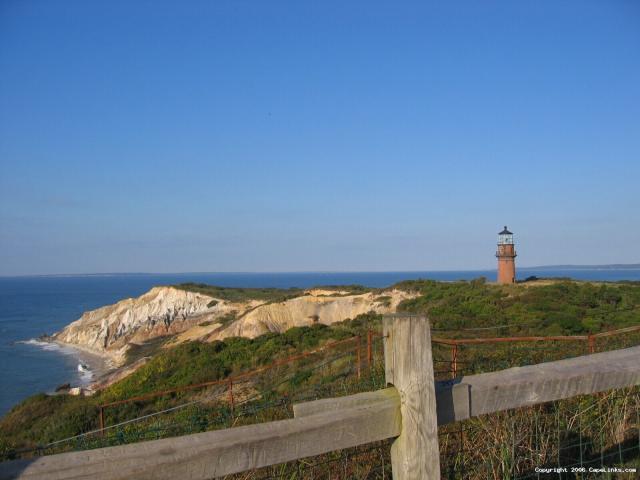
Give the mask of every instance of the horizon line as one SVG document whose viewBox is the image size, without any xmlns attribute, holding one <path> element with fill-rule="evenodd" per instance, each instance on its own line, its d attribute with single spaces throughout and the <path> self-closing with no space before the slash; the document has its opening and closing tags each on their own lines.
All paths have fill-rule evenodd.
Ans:
<svg viewBox="0 0 640 480">
<path fill-rule="evenodd" d="M 197 271 L 171 272 L 106 272 L 84 273 L 57 273 L 0 275 L 0 278 L 54 277 L 109 276 L 173 275 L 242 274 L 264 275 L 269 274 L 347 274 L 370 273 L 419 273 L 491 272 L 497 271 L 496 268 L 474 268 L 462 270 L 458 269 L 410 270 L 300 270 L 278 271 Z M 517 267 L 517 270 L 556 269 L 619 269 L 640 269 L 640 263 L 615 263 L 613 264 L 572 264 L 525 266 Z"/>
</svg>

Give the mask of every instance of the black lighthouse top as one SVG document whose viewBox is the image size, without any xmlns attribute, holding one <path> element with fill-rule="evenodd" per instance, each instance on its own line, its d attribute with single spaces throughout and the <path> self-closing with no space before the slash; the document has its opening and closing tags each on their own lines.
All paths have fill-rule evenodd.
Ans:
<svg viewBox="0 0 640 480">
<path fill-rule="evenodd" d="M 499 232 L 499 235 L 513 235 L 513 233 L 508 230 L 506 225 L 505 224 L 503 231 Z"/>
</svg>

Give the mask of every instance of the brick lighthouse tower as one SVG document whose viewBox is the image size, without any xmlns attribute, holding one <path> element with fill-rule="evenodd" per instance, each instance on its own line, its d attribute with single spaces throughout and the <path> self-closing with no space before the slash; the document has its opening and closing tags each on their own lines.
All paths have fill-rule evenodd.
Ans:
<svg viewBox="0 0 640 480">
<path fill-rule="evenodd" d="M 516 255 L 513 237 L 513 233 L 508 230 L 506 226 L 498 235 L 498 239 L 496 256 L 498 260 L 498 271 L 497 280 L 499 284 L 504 284 L 515 283 L 515 259 Z"/>
</svg>

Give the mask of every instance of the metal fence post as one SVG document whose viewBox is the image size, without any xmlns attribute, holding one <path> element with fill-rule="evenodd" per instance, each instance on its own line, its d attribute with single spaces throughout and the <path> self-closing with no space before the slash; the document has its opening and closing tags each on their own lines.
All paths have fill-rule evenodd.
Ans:
<svg viewBox="0 0 640 480">
<path fill-rule="evenodd" d="M 104 429 L 105 425 L 104 420 L 104 407 L 101 405 L 99 408 L 99 419 L 100 435 L 103 436 L 104 434 Z"/>
<path fill-rule="evenodd" d="M 453 345 L 452 344 L 451 355 L 451 370 L 452 378 L 455 379 L 457 375 L 457 365 L 458 347 L 457 343 Z"/>
<path fill-rule="evenodd" d="M 356 358 L 357 376 L 359 380 L 361 377 L 361 337 L 357 335 L 356 340 Z"/>
<path fill-rule="evenodd" d="M 229 377 L 228 382 L 228 399 L 232 415 L 233 415 L 234 409 L 233 383 L 232 378 L 233 377 Z"/>
</svg>

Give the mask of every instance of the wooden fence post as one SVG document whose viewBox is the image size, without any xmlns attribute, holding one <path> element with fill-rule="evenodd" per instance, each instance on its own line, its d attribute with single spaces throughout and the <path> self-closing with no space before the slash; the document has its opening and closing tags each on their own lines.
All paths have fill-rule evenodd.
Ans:
<svg viewBox="0 0 640 480">
<path fill-rule="evenodd" d="M 423 316 L 388 316 L 383 319 L 386 382 L 395 386 L 399 393 L 401 401 L 402 431 L 391 447 L 391 460 L 394 480 L 440 480 L 440 473 L 436 403 L 430 329 L 428 319 Z"/>
</svg>

